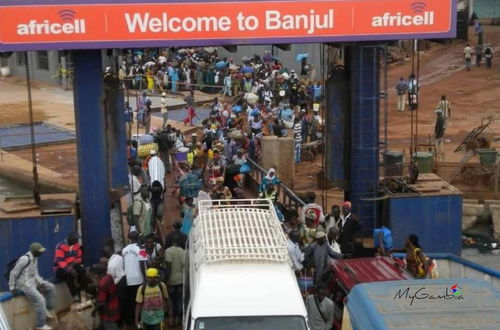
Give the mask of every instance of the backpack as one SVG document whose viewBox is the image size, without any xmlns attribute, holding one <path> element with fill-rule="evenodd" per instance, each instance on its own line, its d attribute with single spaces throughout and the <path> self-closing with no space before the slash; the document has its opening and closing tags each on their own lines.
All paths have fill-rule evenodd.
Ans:
<svg viewBox="0 0 500 330">
<path fill-rule="evenodd" d="M 17 281 L 17 280 L 21 275 L 23 271 L 27 268 L 31 261 L 28 254 L 27 253 L 22 255 L 21 255 L 16 258 L 12 260 L 6 265 L 6 269 L 4 273 L 4 278 L 8 283 L 10 280 L 10 274 L 16 265 L 21 256 L 27 256 L 28 258 L 28 262 L 21 270 L 18 275 L 16 279 L 16 283 Z"/>
<path fill-rule="evenodd" d="M 162 282 L 159 282 L 158 285 L 160 288 L 160 293 L 162 300 L 166 298 L 164 297 L 168 297 L 168 294 L 164 294 L 166 293 L 164 291 L 163 293 L 164 287 Z M 141 291 L 143 299 L 145 299 L 145 295 L 146 285 L 148 284 L 144 283 L 146 284 L 141 285 Z"/>
</svg>

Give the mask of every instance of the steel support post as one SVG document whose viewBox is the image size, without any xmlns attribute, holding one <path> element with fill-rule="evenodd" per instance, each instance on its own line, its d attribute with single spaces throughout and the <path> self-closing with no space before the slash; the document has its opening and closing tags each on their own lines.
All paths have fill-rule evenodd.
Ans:
<svg viewBox="0 0 500 330">
<path fill-rule="evenodd" d="M 379 165 L 379 115 L 380 85 L 379 81 L 380 69 L 380 59 L 378 46 L 358 45 L 350 48 L 351 90 L 351 130 L 350 194 L 354 213 L 358 215 L 362 223 L 364 234 L 370 233 L 373 229 L 377 218 L 377 202 L 373 200 L 378 195 Z"/>
<path fill-rule="evenodd" d="M 100 255 L 100 248 L 106 238 L 111 236 L 110 223 L 109 173 L 107 158 L 106 124 L 103 97 L 102 59 L 100 50 L 81 50 L 73 51 L 74 67 L 74 99 L 78 155 L 79 185 L 80 215 L 81 215 L 82 235 L 85 264 L 89 265 L 98 262 Z"/>
</svg>

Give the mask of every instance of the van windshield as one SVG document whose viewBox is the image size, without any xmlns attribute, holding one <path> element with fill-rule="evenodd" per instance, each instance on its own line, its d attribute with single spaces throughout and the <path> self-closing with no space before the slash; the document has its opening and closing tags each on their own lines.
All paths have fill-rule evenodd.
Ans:
<svg viewBox="0 0 500 330">
<path fill-rule="evenodd" d="M 307 329 L 304 317 L 298 316 L 240 316 L 238 317 L 224 317 L 200 318 L 196 320 L 195 329 L 198 330 L 277 330 L 305 330 Z"/>
</svg>

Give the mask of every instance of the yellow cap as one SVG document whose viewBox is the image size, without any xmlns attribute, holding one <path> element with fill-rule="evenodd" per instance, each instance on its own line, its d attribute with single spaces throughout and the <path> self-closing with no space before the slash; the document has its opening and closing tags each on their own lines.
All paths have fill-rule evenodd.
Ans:
<svg viewBox="0 0 500 330">
<path fill-rule="evenodd" d="M 148 270 L 147 268 L 146 276 L 149 277 L 158 277 L 158 270 L 155 268 L 149 268 Z"/>
</svg>

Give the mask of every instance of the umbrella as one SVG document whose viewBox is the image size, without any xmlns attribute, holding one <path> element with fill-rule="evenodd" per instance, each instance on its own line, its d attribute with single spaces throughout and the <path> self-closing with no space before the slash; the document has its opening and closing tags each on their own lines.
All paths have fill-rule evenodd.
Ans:
<svg viewBox="0 0 500 330">
<path fill-rule="evenodd" d="M 215 64 L 215 68 L 219 70 L 225 68 L 226 66 L 226 62 L 224 61 L 220 61 Z"/>
<path fill-rule="evenodd" d="M 210 54 L 214 52 L 215 52 L 215 48 L 213 47 L 206 47 L 202 49 L 205 49 L 203 50 Z"/>
<path fill-rule="evenodd" d="M 244 66 L 241 70 L 242 73 L 251 73 L 253 72 L 253 68 L 246 66 Z"/>
<path fill-rule="evenodd" d="M 300 54 L 297 54 L 296 56 L 296 60 L 297 62 L 301 62 L 303 59 L 307 59 L 309 55 L 308 53 L 304 53 Z"/>
</svg>

